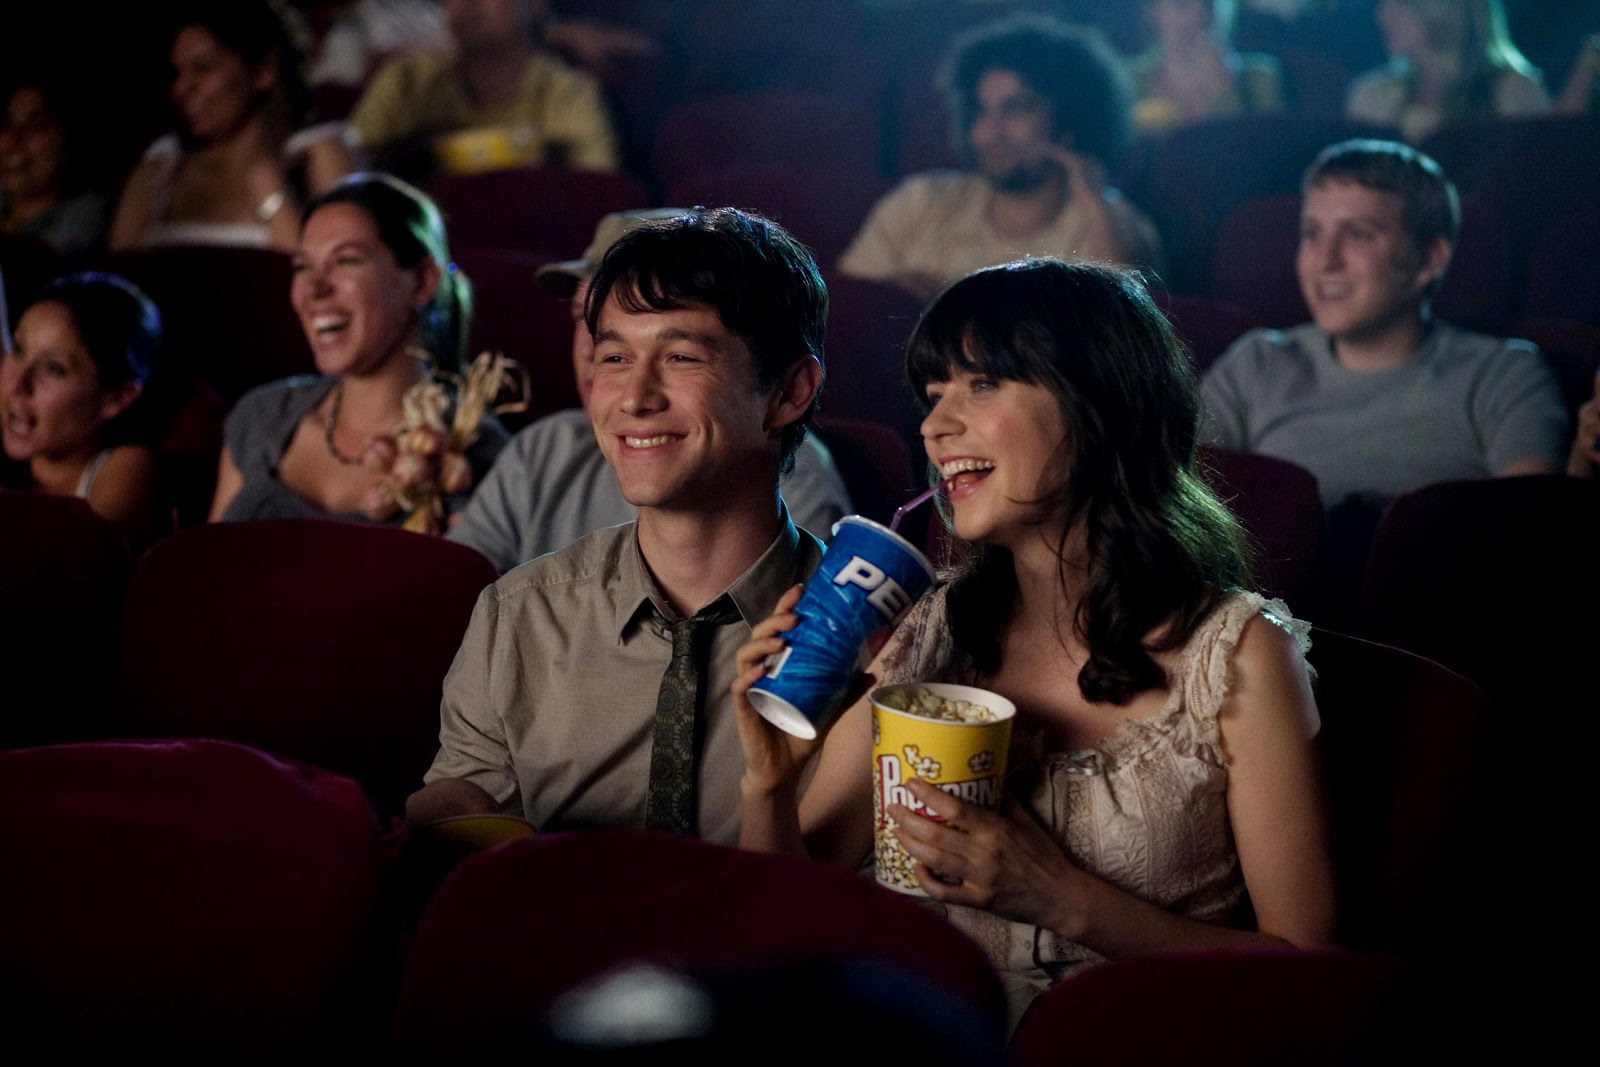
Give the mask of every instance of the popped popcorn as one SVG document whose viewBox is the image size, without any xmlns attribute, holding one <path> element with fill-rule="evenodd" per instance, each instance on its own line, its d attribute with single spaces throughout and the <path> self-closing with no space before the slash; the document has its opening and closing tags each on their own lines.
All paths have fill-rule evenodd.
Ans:
<svg viewBox="0 0 1600 1067">
<path fill-rule="evenodd" d="M 927 718 L 966 723 L 980 723 L 996 721 L 996 717 L 992 710 L 986 706 L 963 700 L 948 700 L 937 695 L 925 688 L 919 688 L 911 691 L 897 690 L 884 693 L 880 700 L 888 707 Z"/>
</svg>

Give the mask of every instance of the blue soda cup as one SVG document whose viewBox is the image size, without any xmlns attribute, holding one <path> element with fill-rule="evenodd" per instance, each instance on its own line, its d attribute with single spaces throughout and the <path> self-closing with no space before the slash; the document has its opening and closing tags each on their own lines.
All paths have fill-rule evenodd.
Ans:
<svg viewBox="0 0 1600 1067">
<path fill-rule="evenodd" d="M 890 528 L 856 514 L 835 523 L 832 540 L 795 609 L 801 621 L 784 636 L 788 647 L 768 658 L 766 673 L 749 689 L 748 698 L 757 712 L 780 729 L 804 739 L 814 739 L 840 710 L 855 673 L 861 650 L 871 636 L 894 625 L 933 582 L 934 570 L 922 552 Z"/>
</svg>

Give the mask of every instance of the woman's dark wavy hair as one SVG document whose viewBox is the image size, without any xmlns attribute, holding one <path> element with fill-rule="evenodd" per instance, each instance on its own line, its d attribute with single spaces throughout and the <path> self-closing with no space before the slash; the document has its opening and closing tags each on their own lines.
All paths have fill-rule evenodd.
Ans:
<svg viewBox="0 0 1600 1067">
<path fill-rule="evenodd" d="M 1168 683 L 1152 653 L 1180 647 L 1227 591 L 1244 586 L 1248 568 L 1247 542 L 1236 519 L 1205 485 L 1198 472 L 1199 397 L 1192 363 L 1136 274 L 1120 268 L 1031 259 L 975 272 L 947 288 L 923 314 L 908 345 L 908 374 L 919 395 L 957 370 L 1045 386 L 1058 397 L 1067 432 L 1058 452 L 1069 473 L 1061 490 L 1039 501 L 1050 515 L 1065 514 L 1058 575 L 1064 591 L 1072 565 L 1067 559 L 1067 533 L 1081 527 L 1087 550 L 1087 579 L 1073 625 L 1090 652 L 1078 681 L 1086 699 L 1124 704 L 1139 693 Z M 1018 594 L 1011 552 L 980 543 L 951 578 L 948 596 L 952 636 L 980 673 L 994 673 L 1001 661 L 1000 635 Z"/>
<path fill-rule="evenodd" d="M 422 342 L 441 369 L 459 373 L 463 367 L 472 313 L 472 290 L 470 282 L 451 260 L 443 217 L 434 201 L 419 189 L 391 175 L 375 172 L 358 172 L 345 177 L 306 203 L 301 216 L 301 226 L 319 209 L 333 203 L 350 203 L 360 208 L 374 221 L 379 237 L 403 269 L 415 270 L 428 258 L 438 265 L 441 276 L 432 301 L 420 311 L 419 330 Z"/>
<path fill-rule="evenodd" d="M 143 386 L 154 368 L 162 339 L 162 320 L 156 306 L 141 289 L 118 275 L 99 272 L 83 272 L 58 277 L 42 291 L 35 303 L 57 303 L 67 311 L 96 370 L 100 386 L 110 391 L 131 382 Z M 100 428 L 101 443 L 105 445 L 125 442 L 139 436 L 140 423 L 139 401 Z"/>
</svg>

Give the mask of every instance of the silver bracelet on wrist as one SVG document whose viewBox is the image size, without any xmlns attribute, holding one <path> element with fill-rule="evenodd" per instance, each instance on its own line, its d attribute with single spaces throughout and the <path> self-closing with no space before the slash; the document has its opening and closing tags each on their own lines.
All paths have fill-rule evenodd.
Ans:
<svg viewBox="0 0 1600 1067">
<path fill-rule="evenodd" d="M 261 201 L 254 210 L 254 218 L 258 223 L 265 224 L 271 220 L 283 207 L 287 199 L 285 192 L 280 189 L 270 194 Z"/>
</svg>

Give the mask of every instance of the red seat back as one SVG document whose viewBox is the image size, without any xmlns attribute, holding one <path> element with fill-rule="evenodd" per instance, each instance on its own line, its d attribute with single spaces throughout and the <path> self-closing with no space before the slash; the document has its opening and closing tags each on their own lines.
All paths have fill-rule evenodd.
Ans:
<svg viewBox="0 0 1600 1067">
<path fill-rule="evenodd" d="M 1314 566 L 1323 528 L 1324 511 L 1314 474 L 1296 464 L 1274 456 L 1203 446 L 1202 453 L 1204 471 L 1214 491 L 1232 508 L 1259 550 L 1254 578 L 1258 589 L 1270 595 L 1285 597 L 1294 608 Z"/>
<path fill-rule="evenodd" d="M 889 186 L 875 169 L 836 165 L 830 162 L 815 162 L 802 165 L 790 163 L 758 163 L 736 164 L 693 171 L 666 187 L 667 202 L 680 205 L 731 206 L 756 211 L 778 222 L 810 249 L 819 264 L 831 265 L 850 243 L 871 209 Z"/>
<path fill-rule="evenodd" d="M 1600 486 L 1558 474 L 1444 483 L 1401 496 L 1388 507 L 1374 537 L 1361 589 L 1362 633 L 1434 659 L 1482 684 L 1503 716 L 1545 716 L 1552 707 L 1565 706 L 1590 683 L 1589 664 L 1595 648 L 1594 603 L 1600 603 L 1600 556 L 1595 547 L 1595 531 L 1600 529 Z"/>
<path fill-rule="evenodd" d="M 828 275 L 829 311 L 826 345 L 828 372 L 821 404 L 829 414 L 885 422 L 900 432 L 913 452 L 921 451 L 920 425 L 923 417 L 917 398 L 912 394 L 905 370 L 905 347 L 923 308 L 922 302 L 892 283 L 834 275 Z"/>
<path fill-rule="evenodd" d="M 469 1055 L 462 1042 L 481 1040 L 544 1011 L 557 996 L 627 963 L 653 964 L 707 977 L 735 975 L 773 966 L 813 961 L 870 960 L 904 969 L 946 994 L 987 1028 L 1003 1026 L 1004 1006 L 999 981 L 981 948 L 936 914 L 855 873 L 788 856 L 753 853 L 677 836 L 642 831 L 612 830 L 526 837 L 469 857 L 444 882 L 427 905 L 407 959 L 393 1046 L 410 1060 Z"/>
<path fill-rule="evenodd" d="M 1159 289 L 1152 294 L 1189 350 L 1197 373 L 1203 373 L 1243 334 L 1263 324 L 1256 316 L 1236 305 L 1214 298 L 1189 295 L 1170 295 Z"/>
<path fill-rule="evenodd" d="M 1347 1063 L 1368 1030 L 1376 1023 L 1401 972 L 1399 960 L 1386 956 L 1333 952 L 1264 951 L 1192 952 L 1120 959 L 1095 965 L 1068 977 L 1037 999 L 1014 1033 L 1011 1044 L 1012 1061 L 1019 1067 L 1177 1063 L 1233 1067 L 1273 1064 L 1337 1065 Z M 1248 1020 L 1230 1021 L 1242 1005 L 1248 1005 Z"/>
<path fill-rule="evenodd" d="M 1452 923 L 1468 919 L 1461 892 L 1461 877 L 1471 877 L 1481 849 L 1481 830 L 1472 813 L 1487 740 L 1490 704 L 1479 686 L 1435 662 L 1396 648 L 1319 628 L 1313 631 L 1309 659 L 1316 671 L 1315 690 L 1322 726 L 1318 741 L 1322 755 L 1334 853 L 1341 944 L 1410 954 L 1432 950 L 1459 932 Z"/>
<path fill-rule="evenodd" d="M 607 173 L 556 167 L 536 167 L 440 176 L 427 185 L 445 218 L 454 250 L 481 247 L 550 254 L 563 258 L 577 258 L 589 244 L 600 220 L 609 213 L 650 207 L 650 192 L 636 177 L 623 173 Z"/>
<path fill-rule="evenodd" d="M 33 492 L 0 489 L 0 681 L 7 693 L 0 705 L 0 748 L 96 738 L 107 729 L 109 691 L 118 621 L 133 562 L 127 544 L 118 530 L 78 499 Z"/>
<path fill-rule="evenodd" d="M 266 249 L 216 246 L 174 246 L 126 250 L 108 255 L 105 267 L 142 287 L 161 311 L 163 327 L 162 362 L 175 369 L 190 372 L 211 386 L 229 406 L 251 387 L 295 374 L 312 373 L 315 365 L 303 331 L 290 302 L 291 258 L 287 252 Z"/>
<path fill-rule="evenodd" d="M 903 438 L 893 427 L 875 421 L 837 416 L 817 416 L 814 425 L 815 432 L 830 452 L 849 493 L 855 513 L 885 524 L 890 522 L 896 509 L 913 497 L 917 491 L 917 468 Z M 925 513 L 907 517 L 906 533 L 915 544 L 926 520 Z"/>
<path fill-rule="evenodd" d="M 1216 232 L 1211 291 L 1217 298 L 1241 307 L 1267 327 L 1282 328 L 1309 321 L 1310 315 L 1299 288 L 1295 265 L 1295 250 L 1299 236 L 1301 197 L 1297 192 L 1247 200 L 1222 217 Z"/>
<path fill-rule="evenodd" d="M 1600 328 L 1600 213 L 1591 204 L 1587 209 L 1551 218 L 1535 239 L 1528 257 L 1526 287 L 1522 304 L 1522 314 L 1532 317 L 1576 320 Z"/>
<path fill-rule="evenodd" d="M 875 98 L 868 96 L 774 87 L 691 97 L 667 109 L 657 129 L 651 156 L 653 177 L 664 189 L 707 167 L 755 163 L 809 164 L 824 159 L 841 166 L 870 170 L 877 165 L 879 137 Z"/>
<path fill-rule="evenodd" d="M 71 1060 L 86 1054 L 264 1062 L 306 1053 L 374 1056 L 389 1011 L 397 939 L 384 925 L 384 879 L 398 842 L 397 831 L 377 818 L 355 782 L 220 741 L 103 742 L 0 753 L 0 851 L 7 873 L 0 881 L 0 1014 L 14 1048 L 44 1048 Z"/>
<path fill-rule="evenodd" d="M 387 527 L 309 519 L 216 524 L 180 531 L 141 557 L 129 589 L 119 645 L 117 680 L 122 727 L 137 737 L 221 737 L 351 776 L 362 783 L 378 802 L 397 812 L 437 752 L 441 686 L 479 593 L 498 577 L 492 564 L 472 548 Z"/>
<path fill-rule="evenodd" d="M 543 415 L 580 405 L 570 349 L 574 326 L 569 302 L 544 289 L 537 279 L 537 270 L 553 258 L 548 255 L 489 248 L 463 248 L 457 252 L 457 263 L 472 283 L 474 310 L 469 336 L 469 357 L 484 351 L 498 351 L 528 370 L 530 392 L 527 411 L 499 415 L 506 428 L 513 430 Z"/>
</svg>

